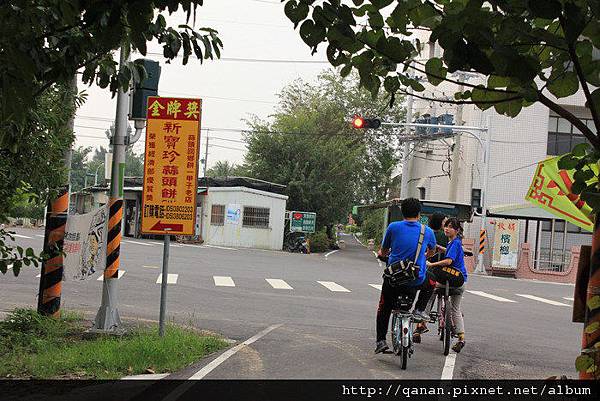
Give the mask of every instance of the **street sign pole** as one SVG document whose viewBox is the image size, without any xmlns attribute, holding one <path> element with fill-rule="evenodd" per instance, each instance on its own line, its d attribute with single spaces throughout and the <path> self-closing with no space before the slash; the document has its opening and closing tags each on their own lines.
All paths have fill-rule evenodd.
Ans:
<svg viewBox="0 0 600 401">
<path fill-rule="evenodd" d="M 119 88 L 117 99 L 117 106 L 115 124 L 115 132 L 113 140 L 113 152 L 109 206 L 109 217 L 106 260 L 106 266 L 104 272 L 102 299 L 101 305 L 96 316 L 93 331 L 113 333 L 121 330 L 121 321 L 118 310 L 118 292 L 117 284 L 119 275 L 121 231 L 123 212 L 123 187 L 124 177 L 129 97 L 128 93 Z M 120 57 L 120 66 L 127 64 L 129 51 L 121 46 Z"/>
<path fill-rule="evenodd" d="M 169 234 L 170 228 L 165 228 L 166 233 L 164 237 L 163 258 L 162 270 L 161 293 L 160 304 L 159 327 L 159 336 L 162 337 L 164 336 L 164 329 L 166 313 L 167 288 L 168 276 L 168 262 L 169 258 L 170 236 Z"/>
</svg>

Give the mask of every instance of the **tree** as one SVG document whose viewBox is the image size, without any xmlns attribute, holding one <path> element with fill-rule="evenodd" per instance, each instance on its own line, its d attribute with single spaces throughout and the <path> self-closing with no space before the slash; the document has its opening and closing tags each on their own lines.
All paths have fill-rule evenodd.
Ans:
<svg viewBox="0 0 600 401">
<path fill-rule="evenodd" d="M 70 178 L 70 190 L 73 192 L 81 191 L 86 185 L 90 183 L 89 177 L 86 181 L 86 176 L 89 172 L 87 159 L 92 149 L 91 147 L 79 147 L 73 150 L 72 155 Z"/>
<path fill-rule="evenodd" d="M 523 108 L 539 102 L 573 124 L 590 142 L 579 145 L 559 162 L 559 168 L 576 169 L 572 191 L 592 207 L 596 217 L 600 211 L 600 196 L 597 166 L 600 158 L 600 58 L 600 2 L 595 0 L 353 0 L 352 6 L 341 1 L 287 0 L 284 11 L 298 29 L 303 41 L 316 52 L 320 43 L 327 42 L 327 56 L 332 65 L 341 67 L 340 72 L 343 77 L 355 69 L 359 72 L 361 85 L 376 95 L 382 85 L 391 95 L 390 104 L 394 103 L 394 95 L 407 93 L 407 87 L 414 89 L 416 98 L 458 104 L 473 104 L 482 109 L 494 108 L 497 113 L 512 117 L 517 116 Z M 577 360 L 577 367 L 584 375 L 600 376 L 600 296 L 588 293 L 588 308 L 584 339 L 588 347 Z M 483 78 L 481 84 L 462 83 L 466 90 L 460 91 L 456 88 L 453 100 L 430 98 L 424 94 L 425 88 L 412 73 L 426 77 L 431 84 L 450 83 L 460 85 L 449 73 L 460 72 L 476 72 Z M 560 105 L 558 99 L 573 95 L 581 89 L 594 122 L 595 131 L 588 127 L 565 107 Z M 444 56 L 431 58 L 424 63 L 416 59 L 422 49 L 420 41 L 409 38 L 417 30 L 430 32 L 428 42 L 441 47 Z M 592 244 L 593 256 L 590 276 L 597 286 L 600 273 L 598 254 L 600 250 L 600 221 L 597 216 Z"/>
<path fill-rule="evenodd" d="M 134 50 L 146 56 L 146 41 L 156 40 L 163 48 L 163 56 L 171 61 L 182 51 L 184 65 L 193 53 L 200 59 L 219 57 L 222 44 L 215 30 L 208 28 L 195 29 L 185 23 L 176 28 L 167 25 L 164 14 L 176 12 L 180 7 L 187 15 L 187 21 L 196 13 L 197 7 L 203 5 L 203 0 L 113 0 L 109 1 L 73 0 L 15 0 L 8 6 L 0 7 L 0 68 L 2 79 L 0 86 L 1 120 L 0 148 L 21 144 L 23 132 L 30 105 L 52 85 L 67 82 L 82 68 L 84 83 L 95 83 L 103 88 L 109 87 L 113 94 L 120 87 L 127 88 L 133 79 L 136 83 L 146 73 L 140 63 L 130 62 L 118 69 L 113 53 L 124 44 L 125 51 Z"/>
<path fill-rule="evenodd" d="M 217 177 L 240 176 L 244 176 L 244 169 L 240 166 L 230 162 L 226 161 L 217 161 L 214 166 L 208 169 L 206 175 L 209 177 Z"/>
<path fill-rule="evenodd" d="M 358 80 L 355 76 L 343 80 L 335 72 L 327 71 L 320 75 L 314 84 L 298 80 L 285 87 L 279 96 L 280 100 L 271 122 L 255 118 L 248 123 L 253 128 L 245 135 L 248 151 L 245 157 L 244 166 L 249 176 L 287 185 L 288 205 L 289 210 L 316 211 L 318 228 L 334 224 L 343 219 L 355 202 L 385 198 L 391 173 L 390 165 L 396 165 L 395 143 L 389 141 L 390 129 L 375 130 L 354 130 L 349 124 L 354 113 L 369 115 L 380 110 L 387 102 L 383 100 L 373 101 L 368 93 L 357 90 Z M 395 120 L 401 117 L 401 111 L 397 109 L 385 113 L 382 117 Z"/>
</svg>

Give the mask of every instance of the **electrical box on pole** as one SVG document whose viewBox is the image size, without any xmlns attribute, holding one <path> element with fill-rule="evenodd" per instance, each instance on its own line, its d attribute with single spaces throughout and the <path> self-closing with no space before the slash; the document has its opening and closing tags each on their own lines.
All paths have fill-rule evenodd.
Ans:
<svg viewBox="0 0 600 401">
<path fill-rule="evenodd" d="M 158 87 L 161 70 L 160 64 L 156 61 L 145 59 L 139 59 L 134 62 L 140 64 L 141 63 L 144 67 L 148 76 L 136 85 L 134 89 L 131 101 L 131 109 L 130 120 L 146 120 L 147 100 L 148 97 L 158 95 Z"/>
</svg>

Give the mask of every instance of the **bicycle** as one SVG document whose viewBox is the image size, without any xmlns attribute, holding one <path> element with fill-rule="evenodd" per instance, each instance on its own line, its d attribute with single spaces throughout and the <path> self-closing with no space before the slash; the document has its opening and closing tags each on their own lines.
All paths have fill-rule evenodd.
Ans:
<svg viewBox="0 0 600 401">
<path fill-rule="evenodd" d="M 449 354 L 451 337 L 454 337 L 454 329 L 451 316 L 449 297 L 452 295 L 458 295 L 456 289 L 450 287 L 447 280 L 441 287 L 436 287 L 433 294 L 436 294 L 437 304 L 437 312 L 431 312 L 430 317 L 438 321 L 438 334 L 439 338 L 443 343 L 443 353 L 446 357 Z"/>
<path fill-rule="evenodd" d="M 392 328 L 391 332 L 393 353 L 399 356 L 401 361 L 401 369 L 406 371 L 408 359 L 414 354 L 413 334 L 413 328 L 414 322 L 413 315 L 410 311 L 413 301 L 412 297 L 406 295 L 402 295 L 398 297 L 392 310 Z"/>
</svg>

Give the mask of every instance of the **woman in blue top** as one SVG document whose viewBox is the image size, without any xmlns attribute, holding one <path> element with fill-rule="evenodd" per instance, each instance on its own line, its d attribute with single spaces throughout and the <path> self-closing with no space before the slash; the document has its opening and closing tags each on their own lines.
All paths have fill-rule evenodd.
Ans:
<svg viewBox="0 0 600 401">
<path fill-rule="evenodd" d="M 464 287 L 467 281 L 467 273 L 464 261 L 464 253 L 461 239 L 463 230 L 461 224 L 457 218 L 449 218 L 444 225 L 444 232 L 449 240 L 444 259 L 438 262 L 432 263 L 427 262 L 427 266 L 431 268 L 440 268 L 446 266 L 450 266 L 461 272 L 464 278 L 464 284 L 455 290 L 456 295 L 451 295 L 450 298 L 451 317 L 455 331 L 458 337 L 457 343 L 453 345 L 452 349 L 457 353 L 461 351 L 465 344 L 465 332 L 464 323 L 461 306 L 462 295 L 464 291 Z"/>
</svg>

